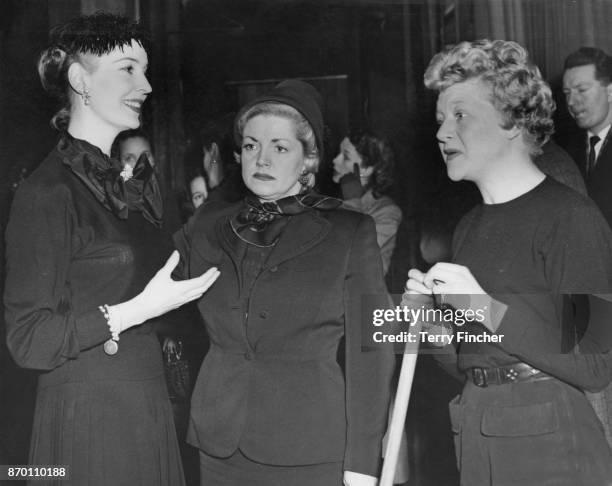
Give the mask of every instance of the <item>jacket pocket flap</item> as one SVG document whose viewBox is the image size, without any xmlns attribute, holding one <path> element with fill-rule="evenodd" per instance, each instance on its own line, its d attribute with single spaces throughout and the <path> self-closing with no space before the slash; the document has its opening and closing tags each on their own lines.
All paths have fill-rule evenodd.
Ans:
<svg viewBox="0 0 612 486">
<path fill-rule="evenodd" d="M 541 435 L 551 433 L 557 430 L 559 426 L 559 421 L 556 407 L 553 402 L 545 402 L 547 403 L 509 407 L 490 407 L 486 409 L 483 415 L 481 425 L 481 431 L 483 435 L 488 436 L 513 437 Z"/>
</svg>

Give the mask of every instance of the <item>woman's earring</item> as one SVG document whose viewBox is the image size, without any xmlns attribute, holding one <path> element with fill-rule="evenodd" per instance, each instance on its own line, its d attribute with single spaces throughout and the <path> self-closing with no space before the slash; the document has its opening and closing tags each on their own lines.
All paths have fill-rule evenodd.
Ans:
<svg viewBox="0 0 612 486">
<path fill-rule="evenodd" d="M 90 101 L 90 95 L 86 87 L 82 91 L 81 95 L 84 105 L 89 105 Z"/>
<path fill-rule="evenodd" d="M 298 178 L 298 182 L 303 186 L 307 186 L 309 184 L 310 180 L 310 175 L 307 171 L 303 171 Z"/>
<path fill-rule="evenodd" d="M 217 164 L 217 160 L 215 159 L 214 158 L 211 162 L 212 165 L 216 165 Z"/>
</svg>

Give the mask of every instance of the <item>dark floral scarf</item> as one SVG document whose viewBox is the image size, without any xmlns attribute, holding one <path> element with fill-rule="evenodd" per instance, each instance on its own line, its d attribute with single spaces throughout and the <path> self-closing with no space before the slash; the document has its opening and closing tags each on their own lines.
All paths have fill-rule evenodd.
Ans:
<svg viewBox="0 0 612 486">
<path fill-rule="evenodd" d="M 338 199 L 321 195 L 313 191 L 286 197 L 273 202 L 262 202 L 255 196 L 251 194 L 245 198 L 243 206 L 238 213 L 230 219 L 230 224 L 235 234 L 241 239 L 250 244 L 263 247 L 274 246 L 278 240 L 282 231 L 287 224 L 291 216 L 314 210 L 332 210 L 337 208 L 343 203 Z"/>
</svg>

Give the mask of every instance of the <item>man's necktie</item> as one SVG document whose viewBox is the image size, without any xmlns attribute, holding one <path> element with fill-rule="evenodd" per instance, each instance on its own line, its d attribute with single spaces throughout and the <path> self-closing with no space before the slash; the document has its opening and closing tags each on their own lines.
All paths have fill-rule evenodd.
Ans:
<svg viewBox="0 0 612 486">
<path fill-rule="evenodd" d="M 599 136 L 594 135 L 589 138 L 589 149 L 587 165 L 586 170 L 586 174 L 589 175 L 595 167 L 596 159 L 595 145 L 601 140 Z"/>
</svg>

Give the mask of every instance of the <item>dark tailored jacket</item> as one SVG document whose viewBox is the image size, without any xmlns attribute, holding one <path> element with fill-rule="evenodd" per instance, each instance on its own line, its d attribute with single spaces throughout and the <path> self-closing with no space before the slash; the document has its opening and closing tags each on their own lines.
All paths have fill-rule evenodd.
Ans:
<svg viewBox="0 0 612 486">
<path fill-rule="evenodd" d="M 214 265 L 220 270 L 219 278 L 198 303 L 209 333 L 211 348 L 204 361 L 193 393 L 188 441 L 212 456 L 227 457 L 238 448 L 254 461 L 276 465 L 302 465 L 344 460 L 344 469 L 372 475 L 378 475 L 382 438 L 386 424 L 393 356 L 385 351 L 361 348 L 362 295 L 375 294 L 376 305 L 386 307 L 388 303 L 373 220 L 368 216 L 344 210 L 306 212 L 292 217 L 247 296 L 239 295 L 240 264 L 246 245 L 236 237 L 229 224 L 229 218 L 242 205 L 234 204 L 213 203 L 203 206 L 174 238 L 181 255 L 178 272 L 181 277 L 195 277 Z M 345 379 L 337 360 L 338 345 L 345 335 Z"/>
<path fill-rule="evenodd" d="M 587 138 L 586 133 L 582 131 L 568 138 L 566 150 L 576 162 L 585 179 L 588 194 L 598 206 L 608 223 L 612 228 L 612 144 L 610 139 L 612 138 L 612 128 L 608 133 L 607 138 L 599 154 L 595 167 L 587 177 L 586 174 L 587 146 Z"/>
</svg>

